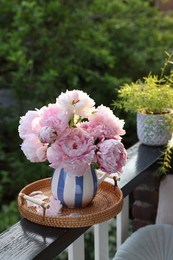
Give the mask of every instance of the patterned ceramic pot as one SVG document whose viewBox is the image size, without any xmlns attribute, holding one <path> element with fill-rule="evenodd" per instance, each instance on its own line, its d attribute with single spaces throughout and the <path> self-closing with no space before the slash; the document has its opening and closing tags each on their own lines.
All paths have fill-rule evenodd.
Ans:
<svg viewBox="0 0 173 260">
<path fill-rule="evenodd" d="M 165 116 L 165 114 L 160 115 L 156 115 L 137 113 L 137 133 L 139 141 L 144 144 L 154 146 L 161 146 L 166 144 L 167 142 L 171 137 L 171 132 L 169 129 L 169 121 L 167 116 Z"/>
<path fill-rule="evenodd" d="M 91 167 L 90 166 L 83 176 L 78 177 L 76 176 L 71 176 L 66 173 L 63 168 L 57 169 L 54 171 L 51 183 L 51 189 L 53 196 L 59 199 L 64 207 L 73 208 L 79 208 L 87 206 L 93 199 L 95 196 L 97 192 L 98 186 L 101 182 L 107 175 L 106 174 L 102 176 L 103 177 L 98 179 L 96 171 Z"/>
</svg>

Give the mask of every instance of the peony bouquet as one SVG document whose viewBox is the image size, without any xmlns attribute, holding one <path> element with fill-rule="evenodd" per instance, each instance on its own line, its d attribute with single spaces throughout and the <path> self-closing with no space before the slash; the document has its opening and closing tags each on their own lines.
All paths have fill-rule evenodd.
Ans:
<svg viewBox="0 0 173 260">
<path fill-rule="evenodd" d="M 69 174 L 73 176 L 83 176 L 90 165 L 103 171 L 109 174 L 114 173 L 121 173 L 122 169 L 126 162 L 127 158 L 127 153 L 121 141 L 121 136 L 125 134 L 125 130 L 123 129 L 124 121 L 115 116 L 111 110 L 107 107 L 102 105 L 95 107 L 95 102 L 85 92 L 78 90 L 73 90 L 60 94 L 55 103 L 44 106 L 40 109 L 29 111 L 23 116 L 21 117 L 19 127 L 19 135 L 23 140 L 21 148 L 27 159 L 33 162 L 42 162 L 47 160 L 52 168 L 63 168 Z"/>
</svg>

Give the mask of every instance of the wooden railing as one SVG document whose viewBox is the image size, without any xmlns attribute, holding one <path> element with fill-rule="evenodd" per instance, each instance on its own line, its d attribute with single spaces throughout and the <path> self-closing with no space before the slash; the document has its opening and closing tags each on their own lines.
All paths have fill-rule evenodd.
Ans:
<svg viewBox="0 0 173 260">
<path fill-rule="evenodd" d="M 84 252 L 84 237 L 83 235 L 89 227 L 79 228 L 71 229 L 73 228 L 58 228 L 42 226 L 31 222 L 26 219 L 23 219 L 4 232 L 0 234 L 0 259 L 4 260 L 8 259 L 15 260 L 15 259 L 20 260 L 38 259 L 45 260 L 53 259 L 68 247 L 69 255 L 69 260 L 81 260 L 85 259 Z M 142 183 L 144 179 L 159 167 L 158 161 L 161 156 L 162 147 L 154 147 L 146 146 L 138 143 L 128 149 L 128 161 L 124 169 L 119 182 L 118 185 L 122 190 L 124 197 L 124 204 L 122 212 L 116 217 L 117 229 L 117 247 L 125 240 L 128 235 L 128 196 L 135 188 L 138 184 Z M 95 240 L 95 260 L 105 260 L 109 259 L 108 250 L 108 225 L 106 222 L 94 226 Z"/>
</svg>

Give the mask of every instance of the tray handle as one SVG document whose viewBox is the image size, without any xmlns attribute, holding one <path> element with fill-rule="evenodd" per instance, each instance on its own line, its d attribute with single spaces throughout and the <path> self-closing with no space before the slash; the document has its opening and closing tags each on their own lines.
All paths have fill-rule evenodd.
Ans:
<svg viewBox="0 0 173 260">
<path fill-rule="evenodd" d="M 50 203 L 49 203 L 42 201 L 39 199 L 34 198 L 23 193 L 19 193 L 19 197 L 22 199 L 22 203 L 24 200 L 29 201 L 33 203 L 42 207 L 43 209 L 43 217 L 45 217 L 46 209 L 50 208 Z"/>
</svg>

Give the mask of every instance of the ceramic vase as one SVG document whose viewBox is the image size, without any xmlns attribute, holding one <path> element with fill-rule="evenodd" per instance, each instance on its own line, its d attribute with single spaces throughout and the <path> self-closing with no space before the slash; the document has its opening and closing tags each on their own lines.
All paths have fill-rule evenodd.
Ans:
<svg viewBox="0 0 173 260">
<path fill-rule="evenodd" d="M 79 177 L 70 175 L 62 168 L 56 169 L 53 174 L 51 182 L 51 190 L 54 197 L 58 198 L 61 202 L 64 207 L 73 208 L 80 208 L 85 207 L 92 201 L 96 194 L 99 185 L 104 179 L 107 175 L 108 174 L 103 174 L 101 178 L 99 178 L 98 179 L 96 170 L 91 167 L 88 167 L 88 168 L 84 175 Z"/>
</svg>

